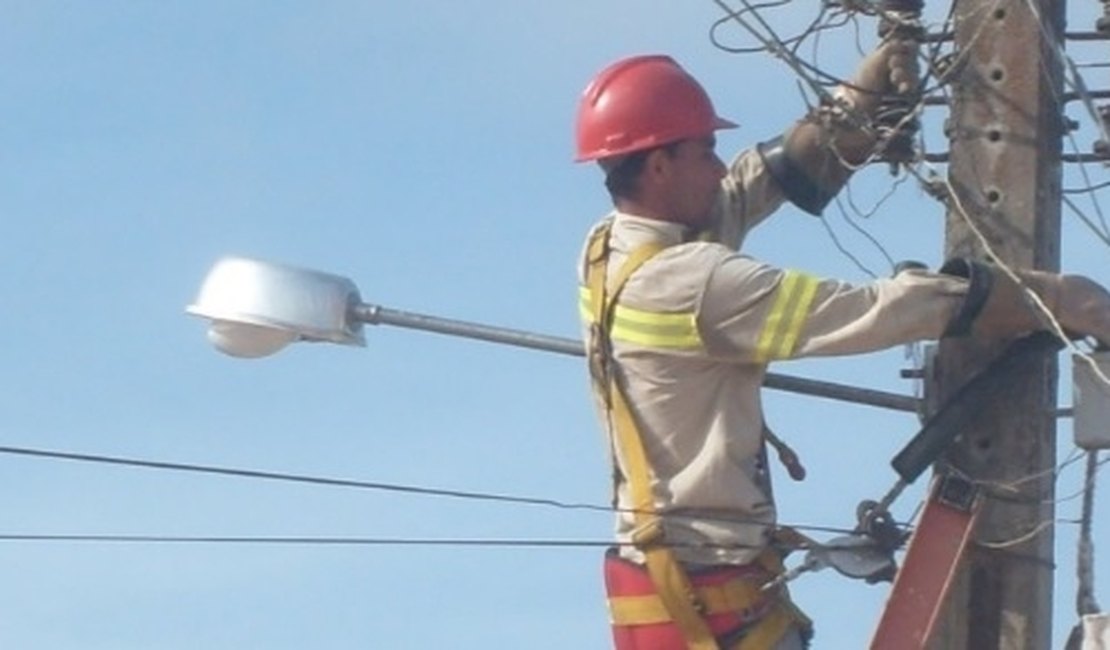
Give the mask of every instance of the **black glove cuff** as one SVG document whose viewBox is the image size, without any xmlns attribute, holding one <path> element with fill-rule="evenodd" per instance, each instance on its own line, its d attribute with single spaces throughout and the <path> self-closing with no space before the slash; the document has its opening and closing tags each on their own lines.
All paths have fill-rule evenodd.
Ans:
<svg viewBox="0 0 1110 650">
<path fill-rule="evenodd" d="M 989 265 L 963 258 L 955 258 L 948 261 L 939 269 L 939 273 L 965 278 L 969 281 L 967 293 L 959 309 L 949 322 L 941 336 L 945 337 L 954 337 L 965 336 L 971 332 L 972 324 L 982 311 L 987 301 L 994 283 L 993 271 Z"/>
<path fill-rule="evenodd" d="M 812 215 L 819 216 L 835 195 L 819 186 L 803 172 L 796 162 L 792 160 L 785 147 L 785 138 L 781 135 L 773 139 L 757 145 L 756 149 L 769 173 L 779 186 L 788 200 L 799 208 Z"/>
</svg>

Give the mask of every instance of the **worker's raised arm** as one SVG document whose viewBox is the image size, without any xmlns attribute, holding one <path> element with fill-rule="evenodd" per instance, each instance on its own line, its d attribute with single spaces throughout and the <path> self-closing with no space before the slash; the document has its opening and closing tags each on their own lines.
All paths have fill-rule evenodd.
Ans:
<svg viewBox="0 0 1110 650">
<path fill-rule="evenodd" d="M 967 296 L 945 330 L 944 335 L 1008 336 L 1041 329 L 1055 329 L 1052 319 L 1070 336 L 1088 336 L 1094 338 L 1104 347 L 1110 344 L 1110 292 L 1087 277 L 1024 269 L 1010 270 L 983 263 L 957 259 L 945 264 L 941 272 L 968 278 Z"/>
<path fill-rule="evenodd" d="M 885 99 L 904 97 L 918 86 L 917 43 L 911 40 L 891 39 L 884 42 L 861 62 L 850 81 L 836 89 L 831 97 L 794 125 L 782 136 L 757 147 L 767 168 L 790 201 L 807 212 L 817 216 L 840 190 L 854 171 L 870 159 L 880 142 L 878 131 L 874 127 L 876 114 Z"/>
</svg>

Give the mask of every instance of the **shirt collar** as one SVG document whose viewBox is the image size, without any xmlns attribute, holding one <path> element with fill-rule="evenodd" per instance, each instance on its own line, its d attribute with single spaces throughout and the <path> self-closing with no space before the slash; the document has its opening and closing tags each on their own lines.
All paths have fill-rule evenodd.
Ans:
<svg viewBox="0 0 1110 650">
<path fill-rule="evenodd" d="M 689 228 L 683 224 L 637 216 L 617 211 L 614 214 L 613 235 L 616 239 L 617 247 L 629 250 L 650 242 L 657 242 L 667 246 L 682 243 L 688 239 Z"/>
</svg>

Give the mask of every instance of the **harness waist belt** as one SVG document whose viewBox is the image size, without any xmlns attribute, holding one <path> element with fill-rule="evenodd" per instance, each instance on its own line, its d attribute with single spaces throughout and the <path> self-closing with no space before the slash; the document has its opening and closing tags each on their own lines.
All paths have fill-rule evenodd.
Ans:
<svg viewBox="0 0 1110 650">
<path fill-rule="evenodd" d="M 739 579 L 717 586 L 695 587 L 695 593 L 701 612 L 705 615 L 712 615 L 724 613 L 735 613 L 745 620 L 754 620 L 765 614 L 774 603 L 769 599 L 764 598 L 759 588 L 750 581 Z M 635 596 L 612 596 L 608 600 L 611 621 L 614 626 L 641 625 L 670 622 L 672 618 L 660 597 L 655 594 Z"/>
</svg>

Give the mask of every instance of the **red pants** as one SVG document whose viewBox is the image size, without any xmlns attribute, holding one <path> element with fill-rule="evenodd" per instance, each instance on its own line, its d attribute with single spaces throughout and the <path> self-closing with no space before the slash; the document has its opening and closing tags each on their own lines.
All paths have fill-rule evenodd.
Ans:
<svg viewBox="0 0 1110 650">
<path fill-rule="evenodd" d="M 673 622 L 623 626 L 613 626 L 613 637 L 616 650 L 687 650 L 687 645 L 678 627 Z M 612 550 L 605 555 L 604 574 L 606 590 L 609 597 L 653 595 L 657 592 L 645 567 L 621 558 Z M 697 587 L 720 585 L 736 579 L 749 579 L 761 582 L 772 578 L 768 571 L 758 564 L 736 566 L 725 565 L 708 569 L 688 572 L 692 586 Z M 766 600 L 744 612 L 723 612 L 707 616 L 706 620 L 713 634 L 719 639 L 726 638 L 762 616 L 774 604 Z"/>
</svg>

